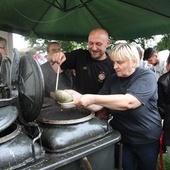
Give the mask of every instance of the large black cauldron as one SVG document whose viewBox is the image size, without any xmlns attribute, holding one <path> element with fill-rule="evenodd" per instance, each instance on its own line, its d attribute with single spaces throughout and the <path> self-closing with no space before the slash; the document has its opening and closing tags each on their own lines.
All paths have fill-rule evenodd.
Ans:
<svg viewBox="0 0 170 170">
<path fill-rule="evenodd" d="M 106 170 L 114 169 L 114 151 L 115 143 L 120 140 L 120 133 L 112 129 L 109 124 L 109 120 L 101 120 L 95 117 L 94 113 L 90 110 L 79 108 L 75 108 L 66 110 L 62 110 L 58 104 L 54 100 L 50 105 L 46 103 L 43 94 L 44 86 L 43 77 L 39 66 L 32 56 L 26 54 L 20 58 L 19 65 L 18 83 L 15 83 L 19 98 L 13 103 L 19 109 L 19 121 L 26 131 L 28 135 L 33 137 L 40 136 L 39 145 L 33 141 L 33 153 L 37 153 L 42 156 L 41 143 L 46 152 L 40 159 L 33 159 L 29 162 L 26 158 L 24 158 L 26 166 L 17 162 L 16 165 L 10 168 L 16 169 L 18 164 L 23 169 L 42 169 L 75 170 L 88 169 L 101 170 L 105 169 Z M 34 126 L 39 128 L 38 133 L 32 133 L 32 127 Z M 24 140 L 19 134 L 21 144 Z M 10 160 L 9 154 L 5 159 Z M 22 159 L 18 154 L 18 159 L 22 161 Z M 26 142 L 26 146 L 31 146 Z M 4 145 L 5 149 L 9 145 Z M 40 149 L 35 149 L 37 145 Z M 16 137 L 12 138 L 15 140 Z"/>
<path fill-rule="evenodd" d="M 11 64 L 11 62 L 9 58 L 4 58 L 2 61 L 1 69 L 0 84 L 0 153 L 0 169 L 14 169 L 19 168 L 27 164 L 27 163 L 34 162 L 34 160 L 41 158 L 44 156 L 44 151 L 42 147 L 36 143 L 36 139 L 32 139 L 28 137 L 21 125 L 17 123 L 17 119 L 19 114 L 18 108 L 15 105 L 18 99 L 18 94 L 16 86 L 16 80 L 14 76 L 14 72 L 16 73 L 18 67 L 15 68 L 17 69 L 12 69 Z M 15 63 L 17 59 L 17 51 L 14 51 L 15 56 L 14 57 Z M 13 72 L 12 74 L 10 73 Z"/>
<path fill-rule="evenodd" d="M 46 108 L 41 110 L 40 114 L 37 119 L 37 121 L 41 123 L 39 123 L 40 127 L 42 127 L 43 130 L 42 135 L 42 143 L 46 150 L 52 152 L 62 152 L 73 149 L 80 146 L 88 143 L 103 137 L 108 134 L 112 132 L 112 128 L 109 125 L 108 121 L 101 120 L 95 117 L 95 113 L 89 110 L 77 107 L 70 109 L 61 109 L 60 106 L 54 106 L 52 107 Z"/>
</svg>

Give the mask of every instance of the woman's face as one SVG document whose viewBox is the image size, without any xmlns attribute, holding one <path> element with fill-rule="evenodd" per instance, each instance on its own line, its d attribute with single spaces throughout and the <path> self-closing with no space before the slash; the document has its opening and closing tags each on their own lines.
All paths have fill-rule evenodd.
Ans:
<svg viewBox="0 0 170 170">
<path fill-rule="evenodd" d="M 114 63 L 114 68 L 116 72 L 118 77 L 128 77 L 134 72 L 136 68 L 135 66 L 135 62 L 127 60 L 123 60 L 121 61 L 117 60 L 116 62 L 116 60 L 112 62 Z"/>
</svg>

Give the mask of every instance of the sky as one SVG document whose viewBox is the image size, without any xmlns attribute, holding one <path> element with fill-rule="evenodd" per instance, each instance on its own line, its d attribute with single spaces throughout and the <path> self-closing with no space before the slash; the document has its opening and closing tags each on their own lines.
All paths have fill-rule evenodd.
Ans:
<svg viewBox="0 0 170 170">
<path fill-rule="evenodd" d="M 25 41 L 24 40 L 24 39 L 21 35 L 17 34 L 13 34 L 13 47 L 19 50 L 23 49 L 28 47 L 28 43 Z"/>
</svg>

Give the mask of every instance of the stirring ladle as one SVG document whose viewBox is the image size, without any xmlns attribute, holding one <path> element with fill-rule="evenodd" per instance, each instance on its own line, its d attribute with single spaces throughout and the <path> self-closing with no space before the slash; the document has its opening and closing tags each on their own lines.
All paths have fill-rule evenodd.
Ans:
<svg viewBox="0 0 170 170">
<path fill-rule="evenodd" d="M 55 90 L 57 91 L 58 87 L 59 78 L 60 66 L 58 64 L 57 73 L 56 82 L 56 86 Z"/>
<path fill-rule="evenodd" d="M 68 93 L 63 90 L 58 90 L 59 76 L 60 68 L 59 64 L 57 70 L 56 85 L 55 91 L 56 95 L 56 98 L 58 102 L 63 103 L 72 102 L 73 100 L 73 96 L 72 95 Z"/>
</svg>

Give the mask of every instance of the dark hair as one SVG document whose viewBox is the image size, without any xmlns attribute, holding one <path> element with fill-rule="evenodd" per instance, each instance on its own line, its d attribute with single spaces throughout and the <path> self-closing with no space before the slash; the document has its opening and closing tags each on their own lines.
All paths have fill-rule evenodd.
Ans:
<svg viewBox="0 0 170 170">
<path fill-rule="evenodd" d="M 60 43 L 55 41 L 54 42 L 50 42 L 47 46 L 47 52 L 49 52 L 49 48 L 51 44 L 55 44 L 60 45 Z"/>
<path fill-rule="evenodd" d="M 143 60 L 147 60 L 151 58 L 153 54 L 157 53 L 157 51 L 155 49 L 151 48 L 147 48 L 146 50 L 145 48 Z"/>
<path fill-rule="evenodd" d="M 0 38 L 0 42 L 4 42 L 7 43 L 7 40 L 5 38 L 1 37 Z"/>
</svg>

